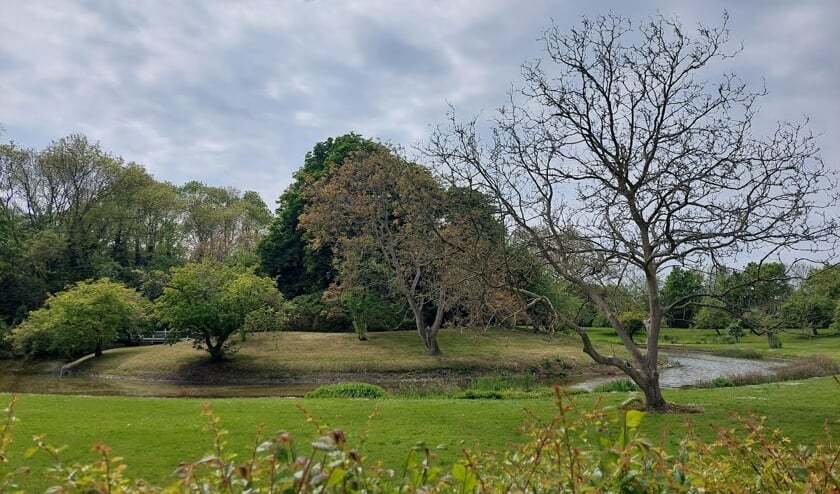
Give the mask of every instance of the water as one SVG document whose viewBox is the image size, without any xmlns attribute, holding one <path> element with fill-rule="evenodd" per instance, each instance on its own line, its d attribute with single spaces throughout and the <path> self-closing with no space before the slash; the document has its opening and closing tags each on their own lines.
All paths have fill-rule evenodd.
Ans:
<svg viewBox="0 0 840 494">
<path fill-rule="evenodd" d="M 298 397 L 315 388 L 317 384 L 247 385 L 222 385 L 181 383 L 162 381 L 152 381 L 74 376 L 59 376 L 55 374 L 7 374 L 0 376 L 0 392 L 42 394 L 100 395 L 158 397 L 193 397 L 214 398 L 237 397 Z"/>
<path fill-rule="evenodd" d="M 771 374 L 774 369 L 785 364 L 778 361 L 751 359 L 718 356 L 704 353 L 662 353 L 662 357 L 668 358 L 669 364 L 660 370 L 660 386 L 664 388 L 678 388 L 697 385 L 711 381 L 716 378 L 756 372 L 762 374 Z M 573 386 L 591 390 L 603 383 L 622 378 L 613 376 L 593 378 L 576 384 Z"/>
<path fill-rule="evenodd" d="M 102 395 L 160 397 L 200 397 L 204 398 L 245 397 L 299 397 L 316 388 L 319 383 L 260 384 L 246 385 L 194 384 L 177 382 L 103 378 L 83 376 L 60 376 L 56 374 L 25 374 L 5 373 L 0 375 L 0 392 L 42 394 Z M 663 388 L 676 388 L 694 385 L 710 381 L 717 377 L 728 376 L 750 372 L 769 373 L 782 364 L 774 361 L 733 358 L 700 353 L 669 353 L 664 355 L 671 363 L 661 371 L 660 383 Z M 591 390 L 602 383 L 621 378 L 621 376 L 603 376 L 572 383 L 563 383 Z M 395 390 L 411 383 L 392 382 L 379 384 L 387 389 Z M 444 384 L 449 387 L 466 385 L 468 379 L 454 384 L 452 377 L 447 377 Z M 426 383 L 434 386 L 434 378 Z"/>
</svg>

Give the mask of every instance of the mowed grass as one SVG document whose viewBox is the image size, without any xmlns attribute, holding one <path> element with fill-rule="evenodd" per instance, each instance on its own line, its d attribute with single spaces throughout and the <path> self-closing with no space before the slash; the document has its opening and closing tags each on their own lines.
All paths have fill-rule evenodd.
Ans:
<svg viewBox="0 0 840 494">
<path fill-rule="evenodd" d="M 686 329 L 677 329 L 669 328 L 664 331 L 660 344 L 679 347 L 689 350 L 712 351 L 725 352 L 734 350 L 741 351 L 757 352 L 766 357 L 783 358 L 807 357 L 816 354 L 821 354 L 831 356 L 836 360 L 840 360 L 840 334 L 823 330 L 823 334 L 816 336 L 809 335 L 799 331 L 785 331 L 778 334 L 783 346 L 777 349 L 769 349 L 766 335 L 756 335 L 749 333 L 739 339 L 738 343 L 720 343 L 715 341 L 719 338 L 714 330 Z M 721 330 L 722 334 L 726 336 L 726 330 Z"/>
<path fill-rule="evenodd" d="M 174 345 L 159 345 L 113 349 L 96 359 L 87 359 L 75 367 L 77 371 L 120 377 L 257 382 L 290 378 L 303 374 L 386 372 L 405 373 L 444 370 L 453 372 L 479 370 L 526 370 L 544 366 L 575 371 L 594 368 L 594 364 L 582 353 L 580 341 L 573 336 L 560 334 L 549 336 L 514 330 L 498 329 L 476 330 L 443 330 L 438 338 L 443 355 L 432 357 L 428 355 L 415 331 L 370 333 L 367 341 L 359 341 L 353 333 L 317 333 L 297 332 L 263 333 L 251 335 L 243 342 L 237 341 L 238 350 L 232 359 L 219 365 L 209 365 L 206 353 L 193 349 L 190 342 L 181 342 Z"/>
<path fill-rule="evenodd" d="M 46 432 L 50 444 L 69 447 L 62 455 L 65 462 L 92 461 L 96 458 L 90 446 L 103 441 L 130 466 L 127 474 L 160 484 L 169 482 L 180 460 L 195 460 L 212 451 L 212 438 L 205 429 L 206 419 L 201 416 L 201 404 L 209 404 L 229 433 L 225 438 L 229 449 L 245 456 L 261 423 L 267 435 L 288 429 L 304 451 L 317 432 L 299 406 L 327 428 L 343 428 L 351 444 L 358 447 L 364 438 L 362 450 L 369 462 L 379 461 L 398 470 L 412 446 L 421 439 L 434 450 L 439 444 L 446 448 L 434 451 L 441 463 L 448 465 L 460 457 L 463 448 L 487 450 L 507 448 L 523 439 L 521 427 L 526 420 L 549 419 L 557 411 L 552 399 L 500 400 L 408 399 L 367 400 L 252 398 L 196 400 L 188 399 L 21 395 L 15 410 L 20 420 L 13 425 L 9 456 L 12 465 L 28 464 L 34 470 L 23 486 L 28 491 L 42 490 L 50 484 L 41 474 L 51 461 L 43 453 L 23 460 L 24 451 L 31 446 L 30 437 Z M 825 424 L 835 435 L 840 434 L 840 387 L 832 378 L 819 378 L 802 381 L 735 388 L 699 390 L 667 390 L 664 395 L 669 402 L 701 406 L 703 413 L 648 415 L 643 422 L 642 434 L 656 442 L 669 430 L 665 444 L 674 451 L 685 435 L 687 420 L 693 423 L 697 432 L 706 440 L 715 436 L 711 424 L 730 428 L 736 423 L 733 414 L 750 412 L 769 418 L 768 426 L 780 429 L 796 443 L 809 444 L 822 437 Z M 625 392 L 574 396 L 578 407 L 585 410 L 596 405 L 614 407 L 632 395 Z M 8 403 L 10 396 L 0 394 L 0 403 Z"/>
<path fill-rule="evenodd" d="M 724 343 L 723 339 L 727 336 L 727 330 L 721 330 L 721 335 L 712 329 L 676 328 L 663 328 L 659 343 L 661 347 L 690 351 L 697 351 L 721 353 L 756 355 L 763 357 L 790 359 L 788 358 L 806 357 L 817 354 L 827 355 L 840 361 L 840 333 L 823 330 L 819 336 L 808 335 L 801 331 L 790 330 L 778 333 L 783 348 L 769 350 L 766 336 L 748 333 L 736 343 Z M 622 343 L 612 328 L 589 328 L 589 334 L 598 347 L 602 349 L 608 346 L 618 348 Z M 637 344 L 643 345 L 644 335 L 640 334 L 636 338 Z"/>
</svg>

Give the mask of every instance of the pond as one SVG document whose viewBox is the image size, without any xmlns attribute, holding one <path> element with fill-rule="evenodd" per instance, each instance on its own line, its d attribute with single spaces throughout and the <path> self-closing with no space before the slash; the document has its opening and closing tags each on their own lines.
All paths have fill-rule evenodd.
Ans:
<svg viewBox="0 0 840 494">
<path fill-rule="evenodd" d="M 662 356 L 668 360 L 668 364 L 660 371 L 660 385 L 664 388 L 678 388 L 692 386 L 711 381 L 715 378 L 750 373 L 771 374 L 775 368 L 785 365 L 777 360 L 749 359 L 719 356 L 711 354 L 695 352 L 678 353 L 674 352 L 662 352 Z M 573 386 L 591 390 L 603 383 L 622 378 L 621 376 L 591 378 L 577 384 Z"/>
<path fill-rule="evenodd" d="M 224 397 L 299 397 L 318 386 L 314 383 L 232 385 L 228 384 L 196 384 L 176 382 L 118 379 L 84 376 L 60 376 L 56 374 L 25 374 L 5 373 L 0 376 L 0 392 L 43 394 L 113 395 L 122 396 L 226 398 Z M 664 355 L 670 363 L 661 372 L 661 386 L 667 388 L 676 388 L 694 385 L 722 376 L 728 376 L 750 372 L 771 373 L 774 368 L 784 364 L 774 361 L 724 357 L 701 353 L 670 353 Z M 591 390 L 598 385 L 611 380 L 620 379 L 622 376 L 602 376 L 588 379 L 564 380 L 558 383 Z M 378 383 L 390 391 L 402 387 L 400 382 Z M 458 384 L 465 385 L 470 381 L 464 379 Z"/>
</svg>

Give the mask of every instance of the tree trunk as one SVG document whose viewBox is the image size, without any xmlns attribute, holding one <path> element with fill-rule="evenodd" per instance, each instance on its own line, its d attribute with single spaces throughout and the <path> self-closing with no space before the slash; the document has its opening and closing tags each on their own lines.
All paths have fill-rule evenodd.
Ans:
<svg viewBox="0 0 840 494">
<path fill-rule="evenodd" d="M 102 356 L 103 353 L 102 346 L 101 342 L 97 342 L 95 349 L 94 354 L 95 357 L 99 357 Z"/>
<path fill-rule="evenodd" d="M 768 349 L 778 349 L 782 347 L 781 341 L 776 333 L 772 331 L 767 331 L 766 333 L 768 341 Z"/>
<path fill-rule="evenodd" d="M 430 355 L 436 356 L 441 354 L 441 352 L 437 342 L 436 336 L 436 332 L 432 331 L 431 328 L 426 328 L 426 333 L 424 336 L 424 342 L 427 349 Z"/>
<path fill-rule="evenodd" d="M 224 341 L 219 341 L 214 345 L 210 336 L 206 336 L 204 338 L 206 347 L 211 359 L 211 362 L 222 362 L 225 358 L 224 345 Z"/>
<path fill-rule="evenodd" d="M 643 383 L 638 383 L 645 395 L 646 409 L 652 411 L 662 411 L 667 410 L 668 406 L 661 393 L 661 389 L 659 383 L 659 375 L 657 370 L 654 377 L 646 379 Z"/>
<path fill-rule="evenodd" d="M 443 308 L 442 304 L 438 307 L 434 323 L 430 327 L 426 324 L 423 314 L 422 307 L 410 299 L 409 304 L 414 314 L 416 327 L 419 335 L 430 355 L 440 355 L 441 352 L 436 339 L 437 334 L 442 324 L 443 318 Z"/>
</svg>

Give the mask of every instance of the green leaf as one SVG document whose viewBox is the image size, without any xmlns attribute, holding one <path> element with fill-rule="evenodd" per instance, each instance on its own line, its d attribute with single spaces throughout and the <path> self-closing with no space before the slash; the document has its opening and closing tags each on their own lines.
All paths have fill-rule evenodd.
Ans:
<svg viewBox="0 0 840 494">
<path fill-rule="evenodd" d="M 645 414 L 644 412 L 636 410 L 628 410 L 625 415 L 625 419 L 626 427 L 631 429 L 635 429 L 639 427 L 643 418 Z"/>
<path fill-rule="evenodd" d="M 330 474 L 326 484 L 326 488 L 330 488 L 335 486 L 341 482 L 342 482 L 345 477 L 347 473 L 345 469 L 339 468 L 335 468 Z"/>
</svg>

